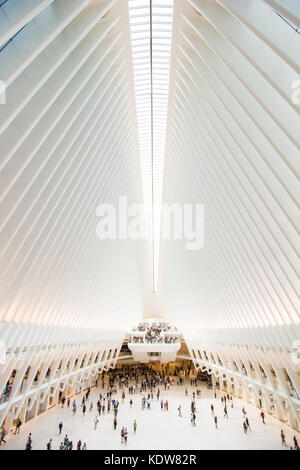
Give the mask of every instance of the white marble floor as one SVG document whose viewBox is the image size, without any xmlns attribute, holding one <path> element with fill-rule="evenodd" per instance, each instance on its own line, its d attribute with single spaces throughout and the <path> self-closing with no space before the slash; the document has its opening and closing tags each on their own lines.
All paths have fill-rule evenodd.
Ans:
<svg viewBox="0 0 300 470">
<path fill-rule="evenodd" d="M 72 413 L 71 407 L 62 409 L 61 405 L 54 407 L 43 414 L 23 425 L 19 435 L 10 434 L 6 436 L 7 443 L 1 446 L 0 449 L 21 450 L 25 449 L 28 433 L 32 432 L 33 450 L 46 449 L 46 445 L 51 437 L 53 440 L 53 449 L 58 449 L 60 443 L 66 433 L 73 440 L 74 448 L 79 439 L 87 443 L 88 450 L 97 449 L 113 450 L 124 449 L 125 445 L 120 443 L 120 431 L 122 426 L 127 426 L 129 432 L 127 450 L 150 449 L 185 450 L 220 449 L 278 450 L 287 449 L 281 444 L 280 430 L 284 429 L 288 446 L 292 444 L 292 439 L 295 434 L 300 443 L 300 435 L 287 426 L 266 415 L 266 424 L 262 425 L 258 410 L 254 407 L 234 398 L 234 408 L 228 410 L 229 419 L 223 418 L 223 407 L 219 398 L 214 399 L 213 392 L 202 387 L 201 399 L 196 400 L 196 427 L 190 425 L 190 412 L 191 392 L 196 389 L 189 386 L 189 397 L 185 397 L 184 388 L 176 385 L 169 390 L 165 392 L 161 386 L 161 397 L 169 401 L 169 411 L 161 411 L 160 402 L 156 400 L 156 394 L 151 404 L 151 410 L 141 410 L 141 394 L 133 395 L 133 408 L 129 406 L 130 395 L 126 394 L 126 398 L 123 405 L 120 392 L 118 392 L 119 405 L 118 422 L 117 430 L 113 431 L 113 413 L 99 416 L 98 430 L 94 430 L 94 421 L 95 412 L 89 412 L 88 407 L 84 418 L 80 407 L 82 394 L 76 397 L 78 408 L 76 415 Z M 241 409 L 245 406 L 252 431 L 245 434 L 242 427 L 243 417 Z M 93 401 L 95 409 L 100 389 L 92 389 L 89 402 Z M 213 402 L 218 420 L 219 429 L 215 428 L 210 408 Z M 61 420 L 64 424 L 62 435 L 58 435 L 58 425 Z M 133 434 L 133 420 L 137 419 L 137 433 Z M 182 405 L 182 417 L 178 417 L 178 404 Z"/>
</svg>

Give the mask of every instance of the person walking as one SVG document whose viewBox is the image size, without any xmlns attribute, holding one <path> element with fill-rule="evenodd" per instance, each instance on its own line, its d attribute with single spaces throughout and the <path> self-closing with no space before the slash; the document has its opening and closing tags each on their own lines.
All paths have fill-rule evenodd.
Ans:
<svg viewBox="0 0 300 470">
<path fill-rule="evenodd" d="M 243 425 L 244 433 L 247 433 L 247 425 L 245 421 L 244 420 Z"/>
<path fill-rule="evenodd" d="M 294 450 L 299 450 L 299 446 L 296 436 L 293 436 Z"/>
<path fill-rule="evenodd" d="M 52 440 L 51 438 L 47 444 L 47 450 L 52 450 Z"/>
<path fill-rule="evenodd" d="M 137 427 L 137 423 L 135 419 L 133 424 L 134 434 L 136 434 Z"/>
<path fill-rule="evenodd" d="M 213 417 L 214 415 L 214 406 L 212 403 L 211 405 L 210 409 L 211 407 L 211 413 Z"/>
<path fill-rule="evenodd" d="M 31 433 L 29 433 L 29 434 L 26 445 L 26 450 L 32 450 L 32 442 Z"/>
<path fill-rule="evenodd" d="M 247 430 L 250 430 L 251 432 L 251 430 L 248 417 L 246 417 L 245 420 L 247 426 Z"/>
<path fill-rule="evenodd" d="M 58 426 L 59 428 L 59 434 L 61 434 L 63 426 L 63 424 L 61 421 Z"/>
<path fill-rule="evenodd" d="M 260 414 L 262 421 L 263 424 L 265 424 L 265 415 L 263 411 L 260 413 Z"/>
<path fill-rule="evenodd" d="M 72 404 L 73 410 L 73 414 L 75 414 L 77 409 L 76 401 L 74 400 Z"/>
<path fill-rule="evenodd" d="M 22 423 L 20 419 L 18 417 L 15 430 L 14 434 L 16 434 L 20 432 L 20 430 Z"/>
<path fill-rule="evenodd" d="M 95 415 L 94 420 L 94 430 L 98 429 L 97 428 L 97 425 L 99 421 L 97 415 Z"/>
<path fill-rule="evenodd" d="M 87 445 L 85 442 L 82 448 L 82 450 L 87 450 Z"/>
<path fill-rule="evenodd" d="M 181 409 L 181 405 L 179 405 L 178 408 L 179 417 L 182 417 Z"/>
<path fill-rule="evenodd" d="M 7 433 L 6 432 L 5 428 L 3 428 L 1 432 L 0 447 L 2 442 L 6 443 L 5 437 Z"/>
<path fill-rule="evenodd" d="M 217 416 L 214 416 L 215 427 L 218 429 L 217 420 Z"/>
<path fill-rule="evenodd" d="M 282 429 L 280 435 L 281 435 L 282 445 L 285 445 L 286 447 L 285 435 Z"/>
</svg>

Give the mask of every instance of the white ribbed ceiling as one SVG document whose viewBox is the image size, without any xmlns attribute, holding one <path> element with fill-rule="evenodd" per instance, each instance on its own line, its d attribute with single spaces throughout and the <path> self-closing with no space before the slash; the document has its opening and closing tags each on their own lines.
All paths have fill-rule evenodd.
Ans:
<svg viewBox="0 0 300 470">
<path fill-rule="evenodd" d="M 299 244 L 299 105 L 292 101 L 292 83 L 299 78 L 299 2 L 279 0 L 179 0 L 153 1 L 153 156 L 155 164 L 151 166 L 150 84 L 149 11 L 147 1 L 103 0 L 0 0 L 0 78 L 7 84 L 6 105 L 0 105 L 1 270 L 0 279 L 1 322 L 96 328 L 124 328 L 135 323 L 142 314 L 163 314 L 181 327 L 220 328 L 299 324 L 298 248 Z M 146 205 L 159 204 L 163 195 L 164 203 L 196 203 L 205 205 L 205 239 L 202 251 L 185 251 L 185 241 L 161 241 L 159 262 L 159 218 L 152 231 L 152 276 L 148 272 L 145 242 L 97 240 L 97 206 L 103 202 L 117 205 L 119 196 L 127 196 L 129 203 L 144 201 Z M 156 295 L 149 294 L 156 285 L 157 277 L 159 281 Z M 152 169 L 155 195 L 152 190 Z"/>
</svg>

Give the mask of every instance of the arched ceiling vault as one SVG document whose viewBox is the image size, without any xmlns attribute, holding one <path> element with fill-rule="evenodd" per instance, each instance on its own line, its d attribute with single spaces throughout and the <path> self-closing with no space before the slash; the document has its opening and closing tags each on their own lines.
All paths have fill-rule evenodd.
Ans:
<svg viewBox="0 0 300 470">
<path fill-rule="evenodd" d="M 131 13 L 125 0 L 8 0 L 0 3 L 0 78 L 6 87 L 6 104 L 0 104 L 1 231 L 0 320 L 4 339 L 12 344 L 22 340 L 11 334 L 11 326 L 18 324 L 56 328 L 72 328 L 75 336 L 83 328 L 90 331 L 119 330 L 119 338 L 143 314 L 163 314 L 194 335 L 215 331 L 286 327 L 299 332 L 298 234 L 299 230 L 299 106 L 294 82 L 299 76 L 299 2 L 278 0 L 189 0 L 152 2 L 153 26 L 152 58 L 147 52 L 150 20 L 147 12 L 135 12 L 138 1 L 130 0 Z M 204 245 L 200 251 L 186 251 L 185 240 L 150 239 L 153 250 L 161 255 L 152 257 L 152 275 L 148 272 L 146 242 L 129 240 L 99 240 L 96 235 L 98 205 L 102 203 L 117 204 L 121 195 L 127 197 L 129 204 L 155 201 L 170 204 L 202 204 L 204 208 Z M 153 82 L 154 109 L 149 133 L 148 104 L 138 102 L 137 92 Z M 143 60 L 152 60 L 152 78 L 143 66 Z M 154 162 L 147 164 L 149 135 Z M 133 37 L 134 21 L 136 32 L 144 44 L 137 44 Z M 153 278 L 158 279 L 157 294 L 152 294 Z M 141 143 L 142 129 L 146 129 L 144 147 Z M 294 337 L 283 334 L 287 343 Z"/>
<path fill-rule="evenodd" d="M 299 214 L 299 105 L 292 100 L 293 84 L 299 73 L 299 33 L 285 20 L 300 14 L 295 2 L 242 1 L 220 0 L 189 0 L 175 3 L 165 176 L 164 187 L 164 202 L 170 204 L 204 204 L 204 245 L 200 251 L 186 251 L 184 241 L 162 241 L 160 287 L 164 300 L 165 312 L 183 327 L 200 330 L 263 327 L 294 324 L 299 333 L 299 284 L 298 280 Z"/>
</svg>

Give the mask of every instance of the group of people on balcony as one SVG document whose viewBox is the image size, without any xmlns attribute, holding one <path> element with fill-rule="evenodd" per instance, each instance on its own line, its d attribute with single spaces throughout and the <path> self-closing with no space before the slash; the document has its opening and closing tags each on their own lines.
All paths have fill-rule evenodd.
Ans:
<svg viewBox="0 0 300 470">
<path fill-rule="evenodd" d="M 168 323 L 166 322 L 162 322 L 150 324 L 147 322 L 143 322 L 138 325 L 138 327 L 134 328 L 133 327 L 133 331 L 145 332 L 149 330 L 150 329 L 154 331 L 156 331 L 160 333 L 162 332 L 177 331 L 177 328 L 172 326 Z"/>
<path fill-rule="evenodd" d="M 160 343 L 160 344 L 164 343 L 171 344 L 179 342 L 179 338 L 175 336 L 166 336 L 152 332 L 152 329 L 148 329 L 145 335 L 146 336 L 130 336 L 129 339 L 129 343 L 142 343 L 151 344 Z"/>
<path fill-rule="evenodd" d="M 171 336 L 169 332 L 177 331 L 177 327 L 171 327 L 171 325 L 165 322 L 155 323 L 151 324 L 144 322 L 145 323 L 140 323 L 138 327 L 132 330 L 141 333 L 145 333 L 142 335 L 138 334 L 129 337 L 129 343 L 145 343 L 149 344 L 158 343 L 177 343 L 180 339 L 176 336 Z"/>
</svg>

